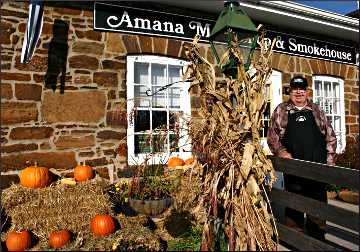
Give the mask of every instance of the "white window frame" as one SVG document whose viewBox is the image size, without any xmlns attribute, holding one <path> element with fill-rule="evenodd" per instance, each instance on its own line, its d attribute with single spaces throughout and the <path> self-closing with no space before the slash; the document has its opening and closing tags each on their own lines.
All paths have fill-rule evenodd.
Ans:
<svg viewBox="0 0 360 252">
<path fill-rule="evenodd" d="M 188 65 L 187 61 L 162 56 L 142 55 L 133 55 L 131 56 L 127 56 L 127 113 L 128 117 L 127 140 L 128 162 L 129 165 L 135 165 L 142 164 L 146 158 L 149 158 L 149 154 L 135 154 L 135 150 L 134 146 L 135 140 L 135 125 L 134 118 L 130 118 L 132 116 L 132 111 L 134 107 L 134 78 L 135 62 L 144 63 L 149 63 L 150 67 L 148 76 L 149 78 L 148 84 L 151 88 L 151 63 L 169 65 L 174 65 L 186 67 Z M 191 145 L 186 130 L 180 130 L 181 137 L 179 140 L 179 145 L 184 147 L 185 143 L 189 151 L 183 151 L 181 147 L 179 152 L 173 152 L 153 153 L 148 161 L 147 159 L 148 164 L 158 164 L 167 162 L 168 158 L 174 156 L 178 156 L 184 159 L 191 157 Z M 169 109 L 168 105 L 166 109 L 169 119 L 169 111 L 182 111 L 185 119 L 180 118 L 181 128 L 185 126 L 185 121 L 191 119 L 191 114 L 190 95 L 188 91 L 190 86 L 190 82 L 180 82 L 180 109 Z M 150 111 L 150 125 L 152 122 L 152 114 Z M 148 107 L 151 112 L 153 108 Z M 166 95 L 166 101 L 168 101 L 168 97 Z M 163 111 L 165 109 L 158 109 Z M 143 110 L 147 110 L 145 107 Z M 167 126 L 168 130 L 169 126 Z"/>
<path fill-rule="evenodd" d="M 324 91 L 323 86 L 319 96 L 316 95 L 315 86 L 315 81 L 321 81 L 322 83 L 326 82 L 330 82 L 331 84 L 335 82 L 339 83 L 339 97 L 340 101 L 339 110 L 337 114 L 326 114 L 326 116 L 330 116 L 332 117 L 336 116 L 340 116 L 340 123 L 341 131 L 337 131 L 334 133 L 338 136 L 337 137 L 338 142 L 336 152 L 340 153 L 344 151 L 346 146 L 346 135 L 345 116 L 344 95 L 344 83 L 343 79 L 336 77 L 327 76 L 321 75 L 315 75 L 317 76 L 313 76 L 313 82 L 312 86 L 313 94 L 313 100 L 315 103 L 316 99 L 316 98 L 320 97 L 325 98 L 323 93 Z M 325 112 L 326 113 L 325 109 L 322 105 L 321 107 Z M 339 144 L 339 135 L 341 140 L 340 145 Z M 332 96 L 330 96 L 330 98 L 335 98 Z"/>
<path fill-rule="evenodd" d="M 267 84 L 270 84 L 270 92 L 269 96 L 270 102 L 270 113 L 269 118 L 264 119 L 270 121 L 270 119 L 275 109 L 282 101 L 282 74 L 281 72 L 273 69 L 270 77 L 267 82 Z M 271 154 L 271 152 L 267 144 L 267 138 L 261 135 L 260 142 L 264 150 L 267 154 Z"/>
</svg>

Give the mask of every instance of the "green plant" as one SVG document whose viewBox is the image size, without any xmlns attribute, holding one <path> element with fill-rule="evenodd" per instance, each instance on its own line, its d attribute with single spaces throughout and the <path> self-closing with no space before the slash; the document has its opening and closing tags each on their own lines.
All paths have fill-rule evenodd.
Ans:
<svg viewBox="0 0 360 252">
<path fill-rule="evenodd" d="M 197 226 L 190 228 L 190 231 L 187 232 L 183 234 L 176 239 L 172 240 L 168 242 L 168 250 L 171 251 L 182 251 L 186 250 L 195 251 L 199 251 L 201 243 L 202 231 L 201 227 Z"/>
<path fill-rule="evenodd" d="M 122 180 L 115 184 L 111 184 L 106 190 L 107 193 L 109 194 L 111 202 L 112 202 L 115 207 L 124 205 L 125 204 L 128 202 L 129 192 L 129 185 L 127 181 L 124 181 Z"/>
<path fill-rule="evenodd" d="M 359 137 L 357 136 L 358 137 L 350 138 L 352 137 L 347 138 L 347 143 L 344 152 L 338 155 L 336 161 L 336 165 L 353 169 L 359 169 Z"/>
<path fill-rule="evenodd" d="M 164 177 L 158 176 L 147 176 L 143 177 L 134 177 L 129 185 L 129 197 L 136 199 L 146 200 L 153 199 L 159 199 L 169 197 L 175 188 L 175 184 L 171 180 Z"/>
</svg>

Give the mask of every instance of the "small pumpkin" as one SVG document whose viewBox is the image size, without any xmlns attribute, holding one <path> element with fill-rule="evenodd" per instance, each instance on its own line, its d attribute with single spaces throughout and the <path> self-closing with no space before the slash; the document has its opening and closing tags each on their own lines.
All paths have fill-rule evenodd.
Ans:
<svg viewBox="0 0 360 252">
<path fill-rule="evenodd" d="M 184 166 L 183 165 L 185 164 L 184 160 L 178 157 L 171 157 L 168 162 L 168 167 Z"/>
<path fill-rule="evenodd" d="M 113 218 L 109 215 L 96 215 L 91 221 L 90 226 L 92 233 L 96 236 L 106 236 L 114 232 L 115 230 L 115 223 Z"/>
<path fill-rule="evenodd" d="M 85 181 L 93 178 L 94 176 L 94 172 L 92 167 L 87 165 L 79 165 L 75 167 L 74 172 L 74 177 L 77 182 Z"/>
<path fill-rule="evenodd" d="M 30 248 L 31 246 L 31 236 L 29 232 L 25 230 L 24 230 L 20 232 L 13 231 L 9 232 L 6 239 L 6 246 L 9 252 L 10 251 L 23 251 Z"/>
<path fill-rule="evenodd" d="M 194 163 L 194 158 L 192 157 L 189 158 L 185 160 L 185 165 L 190 165 Z"/>
<path fill-rule="evenodd" d="M 49 169 L 44 167 L 39 167 L 35 164 L 34 166 L 30 166 L 21 171 L 19 175 L 20 179 L 20 184 L 25 187 L 34 188 L 41 188 L 45 187 L 50 184 L 50 178 Z"/>
<path fill-rule="evenodd" d="M 57 231 L 54 231 L 50 233 L 49 240 L 49 246 L 56 249 L 58 248 L 62 248 L 70 241 L 71 237 L 71 233 L 67 230 L 61 230 Z"/>
</svg>

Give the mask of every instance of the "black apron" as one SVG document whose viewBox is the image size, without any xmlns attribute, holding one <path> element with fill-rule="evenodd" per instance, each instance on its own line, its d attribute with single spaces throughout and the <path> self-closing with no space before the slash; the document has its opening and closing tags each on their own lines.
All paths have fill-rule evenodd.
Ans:
<svg viewBox="0 0 360 252">
<path fill-rule="evenodd" d="M 312 111 L 308 110 L 301 110 L 299 111 L 288 111 L 288 122 L 287 126 L 282 143 L 287 150 L 291 154 L 293 158 L 310 161 L 321 163 L 327 163 L 327 154 L 325 136 L 321 132 L 315 121 Z"/>
<path fill-rule="evenodd" d="M 315 121 L 312 111 L 308 110 L 302 110 L 298 111 L 288 111 L 288 122 L 282 143 L 293 158 L 321 163 L 327 163 L 327 154 L 325 137 L 321 132 Z M 284 174 L 284 182 L 285 190 L 292 192 L 324 202 L 327 202 L 326 191 L 326 184 L 308 179 L 297 177 L 292 175 Z M 306 220 L 305 227 L 306 233 L 315 238 L 320 240 L 324 240 L 324 225 L 325 221 L 315 221 L 308 216 Z M 285 208 L 285 216 L 290 218 L 297 223 L 298 227 L 304 227 L 304 214 L 291 208 Z"/>
</svg>

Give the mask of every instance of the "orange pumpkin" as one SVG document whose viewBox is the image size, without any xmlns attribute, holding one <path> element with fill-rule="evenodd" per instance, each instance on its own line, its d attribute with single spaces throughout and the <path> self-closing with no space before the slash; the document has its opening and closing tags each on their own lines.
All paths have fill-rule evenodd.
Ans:
<svg viewBox="0 0 360 252">
<path fill-rule="evenodd" d="M 32 166 L 28 167 L 21 171 L 19 175 L 20 179 L 20 184 L 25 187 L 34 188 L 41 188 L 45 187 L 50 184 L 50 177 L 48 168 L 43 167 L 39 167 L 35 165 L 36 166 Z"/>
<path fill-rule="evenodd" d="M 74 177 L 77 182 L 85 181 L 93 178 L 94 176 L 94 172 L 92 167 L 87 165 L 79 165 L 75 167 L 74 172 Z"/>
<path fill-rule="evenodd" d="M 10 251 L 23 251 L 30 248 L 31 246 L 31 237 L 29 232 L 25 230 L 20 232 L 13 231 L 9 232 L 6 239 L 6 246 L 9 252 Z"/>
<path fill-rule="evenodd" d="M 185 164 L 184 160 L 178 157 L 171 157 L 168 162 L 168 167 L 184 166 L 183 165 Z"/>
<path fill-rule="evenodd" d="M 61 230 L 57 231 L 52 231 L 49 237 L 49 246 L 56 249 L 64 247 L 70 240 L 71 238 L 71 233 L 67 230 Z"/>
<path fill-rule="evenodd" d="M 106 236 L 114 232 L 115 230 L 115 223 L 113 218 L 109 215 L 96 215 L 91 221 L 90 226 L 92 233 L 96 236 Z"/>
<path fill-rule="evenodd" d="M 192 157 L 189 158 L 185 160 L 185 165 L 189 165 L 193 164 L 194 160 L 194 158 Z"/>
</svg>

